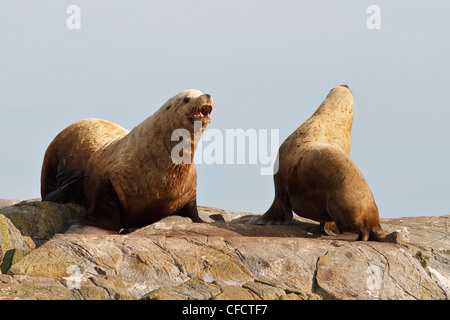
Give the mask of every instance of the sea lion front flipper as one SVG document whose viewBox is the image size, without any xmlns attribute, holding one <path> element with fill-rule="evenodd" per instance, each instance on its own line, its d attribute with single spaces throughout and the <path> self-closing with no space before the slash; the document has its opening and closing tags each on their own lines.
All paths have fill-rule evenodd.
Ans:
<svg viewBox="0 0 450 320">
<path fill-rule="evenodd" d="M 246 224 L 261 225 L 287 225 L 292 221 L 293 217 L 292 211 L 287 211 L 280 208 L 278 204 L 274 202 L 270 209 L 264 214 L 258 217 L 256 217 L 246 222 Z"/>
<path fill-rule="evenodd" d="M 112 234 L 118 234 L 121 228 L 121 220 L 123 216 L 123 210 L 118 196 L 112 184 L 109 180 L 104 180 L 99 183 L 99 185 L 92 199 L 90 207 L 87 209 L 86 214 L 81 217 L 77 223 L 77 230 L 83 230 L 83 233 L 89 234 L 94 231 L 93 235 L 98 232 Z"/>
<path fill-rule="evenodd" d="M 173 214 L 178 215 L 189 218 L 194 222 L 205 222 L 199 217 L 196 200 L 196 194 L 192 199 L 185 204 L 180 210 Z"/>
<path fill-rule="evenodd" d="M 289 203 L 288 196 L 287 187 L 280 179 L 278 173 L 274 175 L 275 189 L 275 197 L 273 202 L 271 206 L 266 213 L 259 217 L 254 218 L 248 221 L 246 224 L 261 225 L 287 225 L 292 221 L 293 217 L 293 213 Z"/>
</svg>

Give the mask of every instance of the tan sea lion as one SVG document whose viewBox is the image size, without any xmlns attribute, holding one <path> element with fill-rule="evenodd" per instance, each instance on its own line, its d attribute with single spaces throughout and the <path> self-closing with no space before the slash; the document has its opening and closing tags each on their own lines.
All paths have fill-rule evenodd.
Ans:
<svg viewBox="0 0 450 320">
<path fill-rule="evenodd" d="M 41 196 L 44 201 L 73 202 L 83 205 L 86 209 L 86 215 L 70 231 L 86 233 L 95 233 L 97 229 L 117 233 L 122 228 L 135 228 L 145 226 L 172 214 L 177 214 L 189 217 L 194 221 L 202 222 L 198 215 L 196 200 L 196 169 L 193 159 L 196 145 L 203 131 L 210 122 L 210 116 L 213 106 L 213 100 L 211 96 L 195 89 L 182 92 L 168 100 L 161 108 L 131 131 L 109 121 L 97 119 L 85 119 L 71 125 L 58 134 L 46 151 L 41 174 Z M 189 157 L 192 162 L 176 164 L 171 157 L 172 151 L 179 141 L 173 141 L 172 133 L 178 129 L 185 130 L 191 147 Z"/>
<path fill-rule="evenodd" d="M 249 223 L 260 224 L 287 224 L 293 219 L 293 211 L 300 216 L 321 222 L 321 227 L 326 231 L 358 233 L 358 240 L 381 240 L 386 236 L 380 225 L 378 209 L 369 186 L 358 168 L 349 156 L 351 143 L 351 130 L 353 119 L 353 95 L 350 89 L 344 84 L 330 91 L 326 98 L 314 114 L 285 140 L 279 149 L 278 160 L 278 172 L 274 173 L 275 197 L 272 205 L 267 212 Z"/>
</svg>

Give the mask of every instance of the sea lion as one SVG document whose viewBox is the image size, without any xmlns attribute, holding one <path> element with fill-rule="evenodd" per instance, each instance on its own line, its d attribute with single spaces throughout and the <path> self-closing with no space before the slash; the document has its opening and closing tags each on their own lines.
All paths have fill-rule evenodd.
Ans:
<svg viewBox="0 0 450 320">
<path fill-rule="evenodd" d="M 110 121 L 92 118 L 79 121 L 71 125 L 58 134 L 49 146 L 45 154 L 41 174 L 41 196 L 43 201 L 72 202 L 83 205 L 86 209 L 86 214 L 71 231 L 85 233 L 94 233 L 96 229 L 116 234 L 121 228 L 138 228 L 152 223 L 172 214 L 177 214 L 189 217 L 196 222 L 202 221 L 198 215 L 196 200 L 196 169 L 193 159 L 196 146 L 204 130 L 210 122 L 210 115 L 214 104 L 211 96 L 195 89 L 183 91 L 170 99 L 156 112 L 130 131 Z M 173 141 L 172 134 L 176 129 L 187 130 L 191 146 L 188 163 L 174 163 L 171 154 L 172 150 L 180 141 Z"/>
<path fill-rule="evenodd" d="M 313 115 L 287 138 L 279 148 L 278 159 L 278 172 L 274 173 L 275 196 L 273 203 L 266 213 L 250 222 L 254 224 L 287 224 L 293 219 L 293 211 L 300 216 L 321 222 L 321 226 L 324 232 L 358 233 L 358 240 L 374 240 L 381 241 L 386 235 L 380 226 L 378 209 L 371 191 L 364 177 L 349 155 L 351 143 L 351 130 L 353 119 L 353 94 L 347 85 L 342 85 L 331 90 L 324 101 Z"/>
</svg>

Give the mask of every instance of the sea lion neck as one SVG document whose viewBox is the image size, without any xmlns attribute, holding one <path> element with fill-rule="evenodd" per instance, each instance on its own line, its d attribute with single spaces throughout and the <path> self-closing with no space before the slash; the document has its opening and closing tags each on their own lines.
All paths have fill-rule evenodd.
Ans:
<svg viewBox="0 0 450 320">
<path fill-rule="evenodd" d="M 180 143 L 192 146 L 190 148 L 183 148 L 183 152 L 190 162 L 181 164 L 181 167 L 187 167 L 185 164 L 194 164 L 194 155 L 196 147 L 203 131 L 201 120 L 196 126 L 193 121 L 189 121 L 181 117 L 178 119 L 168 119 L 161 108 L 160 109 L 137 126 L 131 130 L 129 134 L 121 139 L 120 143 L 127 157 L 132 157 L 144 164 L 149 162 L 145 159 L 153 159 L 158 165 L 163 167 L 176 165 L 172 158 L 172 153 Z"/>
<path fill-rule="evenodd" d="M 353 120 L 353 96 L 350 90 L 345 87 L 338 87 L 331 91 L 319 107 L 314 113 L 301 127 L 308 127 L 308 130 L 301 130 L 304 137 L 314 141 L 334 145 L 349 153 L 351 144 L 351 132 Z"/>
<path fill-rule="evenodd" d="M 333 120 L 346 126 L 345 130 L 346 129 L 351 129 L 353 118 L 353 96 L 350 90 L 342 87 L 338 87 L 331 91 L 326 98 L 312 116 L 311 118 L 318 118 L 318 121 L 322 121 L 325 119 Z"/>
</svg>

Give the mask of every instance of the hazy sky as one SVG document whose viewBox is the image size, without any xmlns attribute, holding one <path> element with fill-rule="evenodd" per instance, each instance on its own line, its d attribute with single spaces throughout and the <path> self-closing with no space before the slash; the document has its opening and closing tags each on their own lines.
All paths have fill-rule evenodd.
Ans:
<svg viewBox="0 0 450 320">
<path fill-rule="evenodd" d="M 226 129 L 278 129 L 280 144 L 317 109 L 331 88 L 347 83 L 353 91 L 355 103 L 351 156 L 366 178 L 377 202 L 381 217 L 392 217 L 449 214 L 450 178 L 450 129 L 450 40 L 450 1 L 302 1 L 298 0 L 264 1 L 215 1 L 211 0 L 145 1 L 78 0 L 68 1 L 43 0 L 29 1 L 10 0 L 0 2 L 0 198 L 29 199 L 39 197 L 41 164 L 46 148 L 58 133 L 73 122 L 90 117 L 107 119 L 131 129 L 156 111 L 167 99 L 185 89 L 196 88 L 212 95 L 216 103 L 209 128 L 225 133 Z M 261 164 L 198 164 L 198 204 L 236 211 L 264 213 L 274 198 L 273 177 L 260 175 Z M 66 25 L 68 5 L 77 5 L 81 10 L 80 29 L 70 30 Z M 369 29 L 367 8 L 374 4 L 380 7 L 381 29 Z"/>
</svg>

